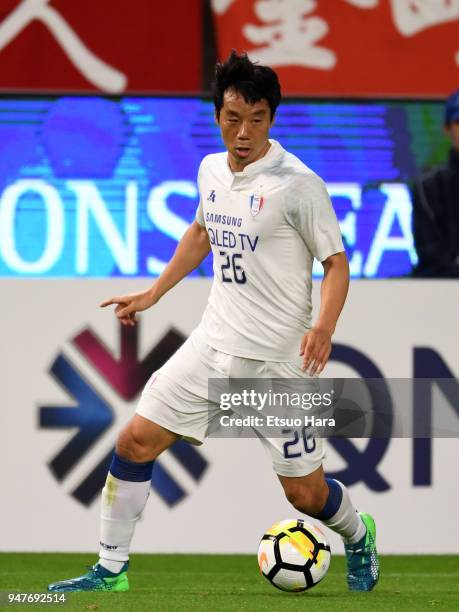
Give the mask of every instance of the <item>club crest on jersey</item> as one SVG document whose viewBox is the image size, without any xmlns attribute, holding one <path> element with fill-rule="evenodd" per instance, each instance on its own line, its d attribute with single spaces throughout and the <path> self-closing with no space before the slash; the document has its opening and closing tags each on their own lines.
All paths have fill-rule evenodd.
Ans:
<svg viewBox="0 0 459 612">
<path fill-rule="evenodd" d="M 215 190 L 211 190 L 209 196 L 208 195 L 207 201 L 215 202 L 216 195 Z"/>
<path fill-rule="evenodd" d="M 255 194 L 250 197 L 250 209 L 252 216 L 256 216 L 261 210 L 264 204 L 264 197 L 258 194 Z"/>
</svg>

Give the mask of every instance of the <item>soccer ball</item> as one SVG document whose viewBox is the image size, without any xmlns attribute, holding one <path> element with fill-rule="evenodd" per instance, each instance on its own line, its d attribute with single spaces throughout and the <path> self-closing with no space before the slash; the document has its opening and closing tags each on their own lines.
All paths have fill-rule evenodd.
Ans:
<svg viewBox="0 0 459 612">
<path fill-rule="evenodd" d="M 273 525 L 265 534 L 261 540 L 258 552 L 258 561 L 261 573 L 271 584 L 282 590 L 292 592 L 307 590 L 320 582 L 328 571 L 331 557 L 330 548 L 321 530 L 315 525 L 307 523 L 301 519 L 287 519 Z"/>
</svg>

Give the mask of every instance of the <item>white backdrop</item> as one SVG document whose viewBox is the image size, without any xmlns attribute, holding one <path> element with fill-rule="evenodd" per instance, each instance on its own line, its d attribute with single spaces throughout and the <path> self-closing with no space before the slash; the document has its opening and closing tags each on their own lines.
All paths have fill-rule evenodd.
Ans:
<svg viewBox="0 0 459 612">
<path fill-rule="evenodd" d="M 119 329 L 112 313 L 96 306 L 105 297 L 144 288 L 146 280 L 53 280 L 1 280 L 2 312 L 0 323 L 2 345 L 0 367 L 2 395 L 1 424 L 2 491 L 0 549 L 7 551 L 97 551 L 98 538 L 98 498 L 87 507 L 70 495 L 113 445 L 119 428 L 132 414 L 136 401 L 125 402 L 70 340 L 89 326 L 115 356 L 119 353 Z M 210 465 L 197 483 L 168 451 L 160 460 L 186 494 L 172 508 L 153 490 L 134 542 L 134 550 L 145 552 L 256 552 L 259 537 L 274 521 L 298 515 L 283 498 L 279 484 L 257 440 L 211 440 L 198 450 Z M 387 377 L 412 377 L 414 347 L 429 347 L 437 352 L 455 375 L 459 377 L 459 355 L 457 349 L 459 286 L 456 282 L 376 281 L 354 281 L 334 341 L 364 353 Z M 385 492 L 376 492 L 361 481 L 350 487 L 356 507 L 372 512 L 377 520 L 381 553 L 459 553 L 459 532 L 449 509 L 459 507 L 459 490 L 456 485 L 459 445 L 456 439 L 434 439 L 431 486 L 413 486 L 412 440 L 405 439 L 392 440 L 376 469 L 390 487 Z M 59 483 L 47 465 L 78 431 L 77 426 L 70 429 L 40 429 L 39 416 L 41 406 L 76 406 L 76 402 L 48 372 L 59 353 L 64 356 L 113 409 L 115 420 Z M 210 287 L 208 279 L 184 282 L 141 318 L 139 346 L 140 360 L 164 335 L 171 326 L 187 336 L 199 320 Z M 343 457 L 329 447 L 326 468 L 336 471 L 347 466 Z M 351 366 L 331 362 L 327 374 L 337 376 L 356 376 Z M 333 551 L 342 552 L 338 538 L 331 536 Z M 363 449 L 368 442 L 362 439 L 354 444 Z"/>
</svg>

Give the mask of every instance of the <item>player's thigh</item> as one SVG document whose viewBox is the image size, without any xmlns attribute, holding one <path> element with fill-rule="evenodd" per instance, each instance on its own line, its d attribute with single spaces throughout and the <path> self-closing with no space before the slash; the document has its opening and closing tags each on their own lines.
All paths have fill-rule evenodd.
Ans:
<svg viewBox="0 0 459 612">
<path fill-rule="evenodd" d="M 124 458 L 136 462 L 144 462 L 153 460 L 174 443 L 179 436 L 154 422 L 137 414 L 136 413 L 122 430 L 119 435 L 116 448 L 117 453 Z"/>
<path fill-rule="evenodd" d="M 217 415 L 218 408 L 208 401 L 208 388 L 209 378 L 221 376 L 221 372 L 215 369 L 215 361 L 228 360 L 228 356 L 220 354 L 209 347 L 205 355 L 201 353 L 190 337 L 177 351 L 158 371 L 154 372 L 144 389 L 136 409 L 137 414 L 193 443 L 201 444 L 207 436 L 211 424 Z"/>
</svg>

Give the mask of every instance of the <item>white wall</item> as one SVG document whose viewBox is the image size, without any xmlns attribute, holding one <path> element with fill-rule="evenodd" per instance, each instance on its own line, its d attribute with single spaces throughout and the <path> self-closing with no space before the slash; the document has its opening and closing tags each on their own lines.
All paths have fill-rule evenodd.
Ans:
<svg viewBox="0 0 459 612">
<path fill-rule="evenodd" d="M 2 407 L 0 411 L 2 476 L 2 489 L 0 550 L 96 551 L 98 539 L 98 500 L 86 507 L 70 495 L 113 445 L 118 430 L 134 411 L 135 401 L 124 401 L 72 343 L 71 339 L 89 326 L 115 355 L 119 351 L 117 326 L 113 314 L 96 306 L 104 298 L 144 288 L 145 280 L 60 280 L 2 280 L 0 330 L 2 345 L 0 356 Z M 161 460 L 187 494 L 171 509 L 153 490 L 144 516 L 138 528 L 133 549 L 145 552 L 255 552 L 260 535 L 274 522 L 297 514 L 282 497 L 282 491 L 257 440 L 211 440 L 198 450 L 210 464 L 200 482 L 195 482 L 168 451 Z M 458 334 L 459 312 L 459 284 L 454 282 L 362 281 L 354 283 L 334 341 L 365 353 L 386 377 L 412 377 L 414 347 L 430 347 L 436 351 L 457 377 L 459 373 Z M 378 523 L 380 551 L 390 553 L 459 552 L 459 532 L 447 509 L 459 506 L 456 469 L 459 462 L 459 445 L 456 439 L 433 440 L 433 465 L 431 486 L 413 487 L 412 439 L 390 440 L 386 453 L 376 468 L 391 488 L 377 493 L 361 482 L 351 486 L 351 493 L 357 507 L 373 513 Z M 57 481 L 47 465 L 78 429 L 43 429 L 38 426 L 40 406 L 75 406 L 75 402 L 48 372 L 50 367 L 61 352 L 112 408 L 115 421 L 90 450 L 82 456 L 61 482 Z M 172 325 L 186 336 L 197 323 L 206 301 L 209 281 L 194 280 L 182 284 L 142 317 L 140 332 L 140 359 L 148 352 Z M 329 471 L 344 468 L 347 462 L 330 446 L 326 466 Z M 351 366 L 331 363 L 327 374 L 338 376 L 356 376 Z M 339 554 L 342 547 L 333 535 L 331 544 Z M 359 440 L 354 443 L 363 450 L 368 441 Z M 368 457 L 361 457 L 358 462 L 368 464 Z"/>
</svg>

